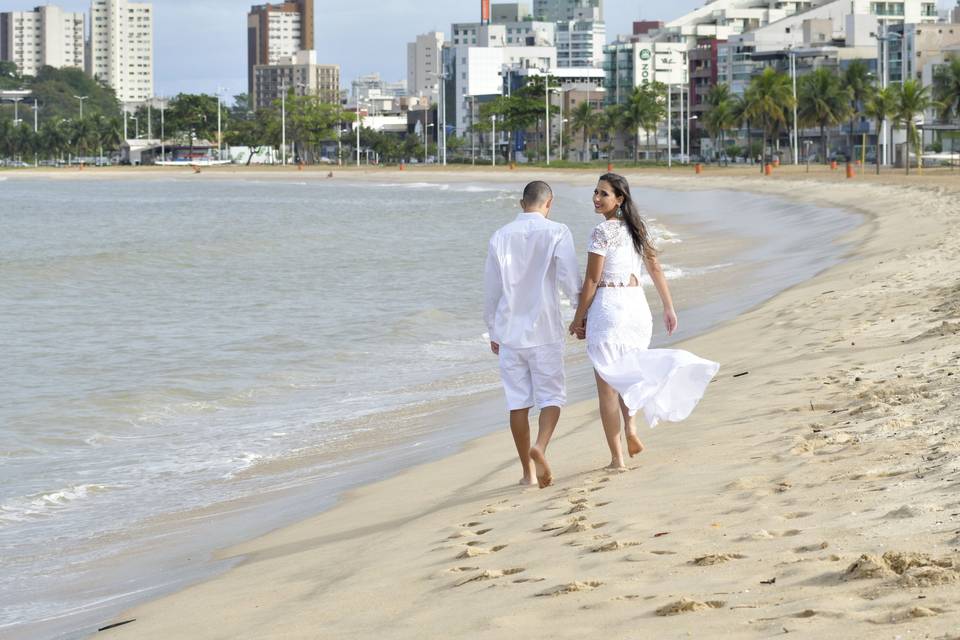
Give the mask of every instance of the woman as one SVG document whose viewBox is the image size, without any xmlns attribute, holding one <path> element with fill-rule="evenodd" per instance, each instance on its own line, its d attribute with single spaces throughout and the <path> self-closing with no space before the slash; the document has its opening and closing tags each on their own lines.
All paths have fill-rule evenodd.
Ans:
<svg viewBox="0 0 960 640">
<path fill-rule="evenodd" d="M 620 415 L 624 419 L 628 453 L 632 457 L 644 449 L 637 435 L 634 416 L 641 409 L 651 427 L 661 420 L 678 421 L 687 417 L 701 398 L 707 385 L 719 369 L 719 365 L 682 350 L 648 348 L 652 333 L 652 317 L 640 281 L 644 264 L 663 304 L 663 318 L 668 336 L 676 330 L 678 322 L 667 283 L 645 225 L 632 198 L 626 178 L 608 172 L 601 176 L 593 195 L 594 210 L 605 219 L 593 229 L 589 245 L 586 273 L 576 314 L 569 328 L 571 333 L 587 340 L 587 352 L 595 368 L 602 424 L 611 454 L 610 469 L 625 469 L 620 440 Z"/>
</svg>

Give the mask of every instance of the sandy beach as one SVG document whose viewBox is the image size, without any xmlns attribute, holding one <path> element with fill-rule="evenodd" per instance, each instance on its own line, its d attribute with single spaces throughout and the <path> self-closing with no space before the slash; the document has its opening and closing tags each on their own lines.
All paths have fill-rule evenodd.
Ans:
<svg viewBox="0 0 960 640">
<path fill-rule="evenodd" d="M 556 484 L 544 490 L 517 487 L 518 467 L 508 430 L 473 441 L 460 453 L 351 492 L 336 508 L 221 553 L 240 561 L 230 572 L 115 617 L 129 623 L 94 635 L 99 638 L 507 638 L 521 636 L 568 638 L 599 634 L 617 638 L 764 638 L 787 633 L 814 638 L 960 638 L 960 498 L 953 483 L 960 477 L 960 237 L 960 177 L 945 171 L 925 171 L 923 176 L 866 172 L 849 181 L 838 171 L 782 168 L 766 179 L 756 169 L 623 171 L 632 183 L 667 189 L 732 189 L 773 195 L 861 212 L 867 221 L 852 235 L 848 260 L 681 347 L 721 363 L 720 373 L 690 420 L 641 432 L 647 450 L 630 461 L 627 473 L 610 473 L 595 400 L 566 407 L 549 451 Z M 351 179 L 456 180 L 521 180 L 527 176 L 590 183 L 595 171 L 384 170 L 334 171 Z M 122 176 L 120 168 L 88 171 L 91 179 Z M 230 170 L 204 170 L 198 180 L 232 175 Z M 266 170 L 262 176 L 290 177 L 290 171 Z M 323 169 L 298 174 L 326 180 Z M 3 175 L 57 175 L 17 171 Z"/>
</svg>

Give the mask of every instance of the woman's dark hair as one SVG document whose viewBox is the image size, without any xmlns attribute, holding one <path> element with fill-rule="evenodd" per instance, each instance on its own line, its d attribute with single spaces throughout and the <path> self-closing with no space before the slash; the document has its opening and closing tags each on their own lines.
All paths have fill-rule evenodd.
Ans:
<svg viewBox="0 0 960 640">
<path fill-rule="evenodd" d="M 605 173 L 598 180 L 606 182 L 612 187 L 615 196 L 624 198 L 620 207 L 623 219 L 626 223 L 633 241 L 635 248 L 640 255 L 646 257 L 653 257 L 658 253 L 651 243 L 648 231 L 635 203 L 632 199 L 628 182 L 623 176 L 612 173 Z"/>
</svg>

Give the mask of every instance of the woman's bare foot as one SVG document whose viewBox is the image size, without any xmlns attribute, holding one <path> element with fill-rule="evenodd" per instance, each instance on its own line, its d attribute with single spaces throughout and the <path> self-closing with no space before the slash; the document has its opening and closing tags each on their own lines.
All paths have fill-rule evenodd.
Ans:
<svg viewBox="0 0 960 640">
<path fill-rule="evenodd" d="M 640 453 L 644 450 L 644 446 L 635 433 L 627 433 L 626 437 L 628 453 L 631 458 Z"/>
<path fill-rule="evenodd" d="M 518 484 L 521 486 L 531 486 L 535 483 L 532 477 L 525 476 L 523 477 L 522 477 Z"/>
<path fill-rule="evenodd" d="M 537 481 L 540 488 L 544 488 L 551 485 L 553 481 L 552 473 L 544 455 L 536 445 L 530 449 L 530 458 L 535 464 Z"/>
<path fill-rule="evenodd" d="M 622 460 L 613 460 L 603 469 L 614 471 L 626 471 L 627 469 L 625 464 Z"/>
</svg>

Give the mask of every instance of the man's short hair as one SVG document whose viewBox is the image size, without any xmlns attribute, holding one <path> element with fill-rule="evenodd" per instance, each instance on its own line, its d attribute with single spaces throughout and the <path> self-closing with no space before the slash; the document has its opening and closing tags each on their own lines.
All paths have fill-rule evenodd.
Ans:
<svg viewBox="0 0 960 640">
<path fill-rule="evenodd" d="M 523 201 L 526 206 L 531 207 L 539 206 L 544 203 L 553 196 L 552 188 L 546 182 L 537 180 L 527 184 L 523 192 Z"/>
</svg>

